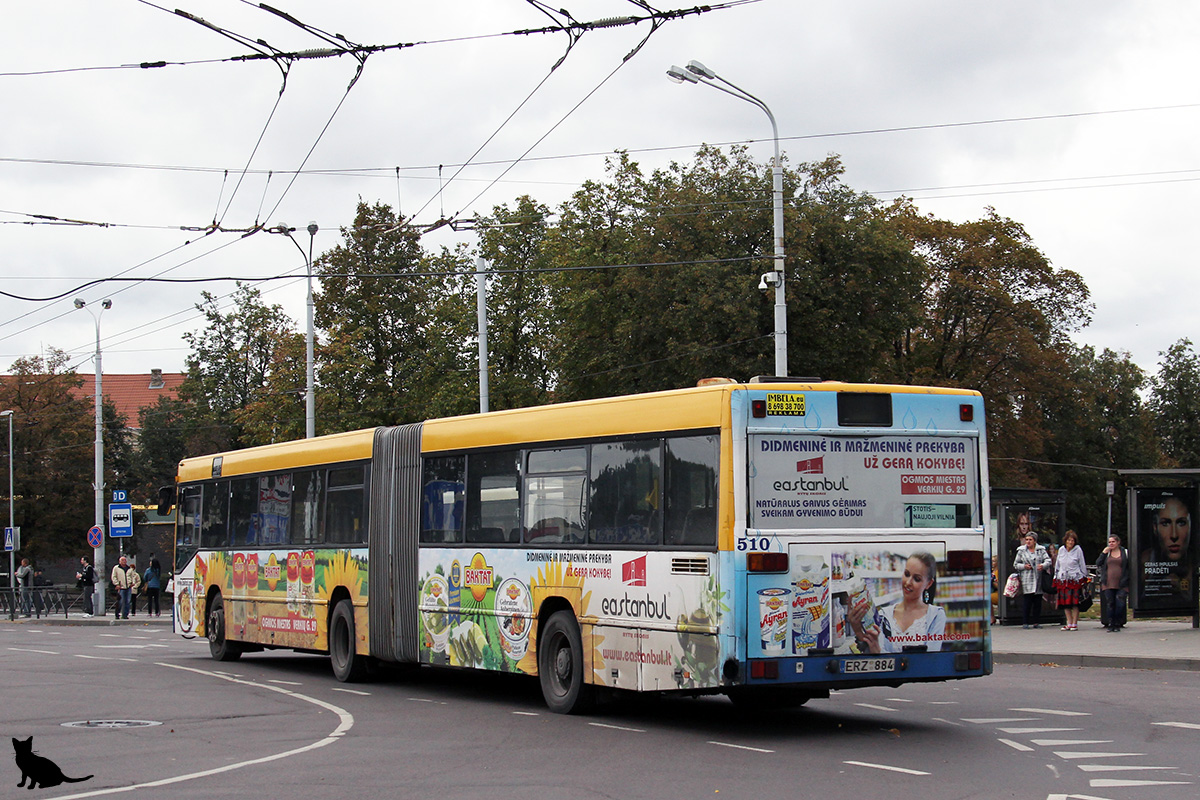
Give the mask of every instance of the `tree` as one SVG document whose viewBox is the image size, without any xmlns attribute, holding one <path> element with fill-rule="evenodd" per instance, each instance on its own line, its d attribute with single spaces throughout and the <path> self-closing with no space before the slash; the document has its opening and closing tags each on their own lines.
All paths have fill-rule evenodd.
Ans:
<svg viewBox="0 0 1200 800">
<path fill-rule="evenodd" d="M 462 404 L 469 381 L 463 336 L 467 311 L 453 291 L 455 282 L 432 273 L 449 266 L 456 271 L 461 260 L 445 252 L 440 260 L 427 258 L 420 247 L 418 234 L 386 205 L 359 203 L 353 227 L 342 230 L 343 243 L 320 257 L 315 267 L 321 281 L 321 291 L 314 298 L 316 324 L 327 333 L 321 357 L 318 423 L 335 430 L 407 423 L 427 418 L 451 405 Z"/>
<path fill-rule="evenodd" d="M 521 407 L 545 403 L 551 398 L 554 384 L 550 355 L 557 344 L 551 314 L 551 279 L 545 272 L 552 264 L 545 245 L 549 209 L 525 195 L 517 199 L 515 208 L 496 206 L 488 225 L 480 230 L 480 253 L 491 265 L 487 294 L 490 409 Z M 463 287 L 464 296 L 471 287 Z"/>
<path fill-rule="evenodd" d="M 897 215 L 928 271 L 923 293 L 925 310 L 919 321 L 895 343 L 896 377 L 906 383 L 961 386 L 977 389 L 986 396 L 991 453 L 997 460 L 992 477 L 997 485 L 1034 486 L 1030 460 L 1045 460 L 1046 433 L 1042 400 L 1048 393 L 1061 392 L 1068 369 L 1069 334 L 1090 322 L 1091 305 L 1086 284 L 1076 272 L 1052 266 L 1019 223 L 990 211 L 983 219 L 959 224 L 917 214 L 910 208 Z"/>
<path fill-rule="evenodd" d="M 1200 359 L 1190 339 L 1182 338 L 1160 354 L 1159 370 L 1151 380 L 1150 407 L 1155 416 L 1155 426 L 1162 444 L 1165 466 L 1194 468 L 1200 465 Z"/>
<path fill-rule="evenodd" d="M 47 356 L 20 358 L 12 365 L 10 379 L 0 384 L 0 406 L 14 411 L 13 473 L 14 477 L 14 522 L 23 529 L 21 555 L 35 560 L 61 558 L 80 551 L 83 534 L 94 521 L 94 405 L 74 395 L 83 382 L 68 368 L 66 354 L 52 349 Z"/>
<path fill-rule="evenodd" d="M 233 298 L 233 310 L 223 314 L 216 296 L 202 291 L 203 301 L 196 306 L 207 319 L 207 328 L 183 336 L 193 350 L 187 360 L 189 372 L 179 391 L 180 398 L 190 403 L 194 420 L 188 442 L 192 455 L 302 437 L 304 432 L 303 380 L 297 381 L 295 362 L 297 338 L 294 324 L 278 305 L 265 305 L 258 289 L 239 284 Z"/>
</svg>

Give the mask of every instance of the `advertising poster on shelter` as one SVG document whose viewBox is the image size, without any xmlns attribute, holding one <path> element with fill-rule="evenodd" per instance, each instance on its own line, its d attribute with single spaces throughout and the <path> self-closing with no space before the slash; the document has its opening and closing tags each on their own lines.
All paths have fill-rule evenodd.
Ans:
<svg viewBox="0 0 1200 800">
<path fill-rule="evenodd" d="M 1136 493 L 1137 535 L 1133 548 L 1137 583 L 1137 609 L 1142 610 L 1167 610 L 1190 611 L 1192 604 L 1196 546 L 1191 535 L 1191 524 L 1196 505 L 1196 491 L 1189 489 L 1138 489 Z"/>
</svg>

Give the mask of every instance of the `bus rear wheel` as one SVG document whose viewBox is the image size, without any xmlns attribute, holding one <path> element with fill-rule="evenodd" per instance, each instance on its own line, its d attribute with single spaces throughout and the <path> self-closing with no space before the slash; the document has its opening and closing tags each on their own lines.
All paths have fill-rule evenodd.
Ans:
<svg viewBox="0 0 1200 800">
<path fill-rule="evenodd" d="M 330 618 L 329 627 L 329 649 L 334 676 L 341 682 L 358 682 L 367 674 L 368 658 L 356 653 L 356 639 L 353 604 L 349 599 L 343 599 L 337 603 Z"/>
<path fill-rule="evenodd" d="M 584 681 L 584 658 L 579 627 L 572 611 L 562 610 L 551 615 L 540 632 L 537 643 L 538 669 L 540 683 L 545 702 L 552 712 L 564 714 L 577 714 L 589 711 L 594 702 L 594 688 Z"/>
<path fill-rule="evenodd" d="M 206 631 L 212 658 L 219 661 L 234 661 L 241 657 L 242 651 L 240 643 L 229 641 L 226 637 L 225 616 L 223 606 L 223 600 L 220 594 L 216 594 L 209 604 L 206 621 Z"/>
</svg>

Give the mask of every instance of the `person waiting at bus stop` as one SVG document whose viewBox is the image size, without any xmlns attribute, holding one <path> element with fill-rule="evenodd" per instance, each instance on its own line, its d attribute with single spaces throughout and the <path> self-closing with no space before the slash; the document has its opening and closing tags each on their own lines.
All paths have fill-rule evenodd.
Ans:
<svg viewBox="0 0 1200 800">
<path fill-rule="evenodd" d="M 123 619 L 128 619 L 130 614 L 131 597 L 140 585 L 140 578 L 135 568 L 129 565 L 127 557 L 121 556 L 118 563 L 112 570 L 111 581 L 118 592 L 118 603 L 116 611 L 116 616 Z"/>
<path fill-rule="evenodd" d="M 96 579 L 95 569 L 86 556 L 80 558 L 80 570 L 76 573 L 77 585 L 83 592 L 83 613 L 84 617 L 90 617 L 94 614 L 93 603 L 93 596 Z"/>
<path fill-rule="evenodd" d="M 151 552 L 150 562 L 143 575 L 143 583 L 146 596 L 146 609 L 147 615 L 161 616 L 159 604 L 159 593 L 161 586 L 161 565 Z"/>
<path fill-rule="evenodd" d="M 1121 546 L 1120 536 L 1113 534 L 1108 537 L 1107 545 L 1096 561 L 1097 577 L 1102 593 L 1102 624 L 1108 632 L 1117 632 L 1126 625 L 1126 599 L 1129 591 L 1130 573 L 1130 560 L 1128 551 Z"/>
<path fill-rule="evenodd" d="M 1037 535 L 1030 531 L 1024 538 L 1024 545 L 1018 548 L 1013 563 L 1013 568 L 1020 577 L 1022 592 L 1022 610 L 1023 628 L 1039 628 L 1042 599 L 1041 574 L 1051 566 L 1051 560 L 1045 548 L 1037 543 Z"/>
<path fill-rule="evenodd" d="M 20 607 L 24 617 L 32 617 L 32 585 L 33 571 L 28 558 L 22 558 L 20 565 L 15 571 L 16 586 L 20 591 Z"/>
</svg>

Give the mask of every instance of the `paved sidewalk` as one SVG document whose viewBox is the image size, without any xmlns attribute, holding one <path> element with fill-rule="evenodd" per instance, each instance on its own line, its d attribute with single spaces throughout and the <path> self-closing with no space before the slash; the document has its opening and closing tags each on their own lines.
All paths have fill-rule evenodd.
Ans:
<svg viewBox="0 0 1200 800">
<path fill-rule="evenodd" d="M 1200 629 L 1192 628 L 1191 621 L 1132 620 L 1119 632 L 1111 633 L 1102 628 L 1098 620 L 1081 620 L 1077 631 L 1062 631 L 1059 625 L 1044 625 L 1039 629 L 1022 629 L 1020 625 L 996 626 L 992 628 L 994 663 L 1023 664 L 1055 664 L 1061 666 L 1185 670 L 1200 671 Z"/>
</svg>

